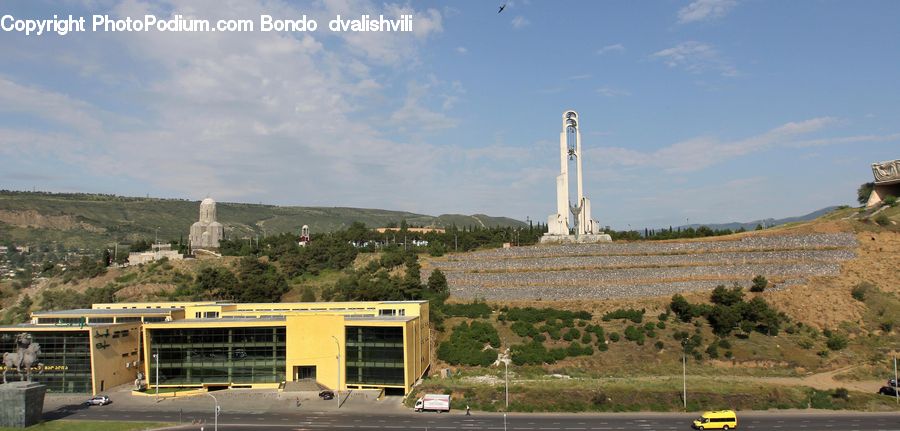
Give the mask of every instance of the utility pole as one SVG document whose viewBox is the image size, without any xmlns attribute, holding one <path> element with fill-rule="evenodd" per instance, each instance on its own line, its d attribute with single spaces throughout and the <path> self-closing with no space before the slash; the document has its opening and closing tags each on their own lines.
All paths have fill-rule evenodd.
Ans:
<svg viewBox="0 0 900 431">
<path fill-rule="evenodd" d="M 338 410 L 341 406 L 340 395 L 340 348 L 338 338 L 332 335 L 332 337 L 336 344 L 337 352 L 337 376 L 336 397 L 338 404 Z"/>
</svg>

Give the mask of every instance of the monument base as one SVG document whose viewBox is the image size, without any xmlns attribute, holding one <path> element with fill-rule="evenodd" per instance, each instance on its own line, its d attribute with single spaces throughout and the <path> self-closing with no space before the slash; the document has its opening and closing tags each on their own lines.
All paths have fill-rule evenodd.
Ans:
<svg viewBox="0 0 900 431">
<path fill-rule="evenodd" d="M 20 382 L 0 384 L 0 427 L 24 428 L 41 422 L 46 386 L 33 382 Z"/>
<path fill-rule="evenodd" d="M 558 235 L 544 234 L 540 239 L 540 244 L 582 244 L 603 243 L 612 242 L 611 236 L 607 234 L 584 234 L 576 236 L 577 235 Z"/>
</svg>

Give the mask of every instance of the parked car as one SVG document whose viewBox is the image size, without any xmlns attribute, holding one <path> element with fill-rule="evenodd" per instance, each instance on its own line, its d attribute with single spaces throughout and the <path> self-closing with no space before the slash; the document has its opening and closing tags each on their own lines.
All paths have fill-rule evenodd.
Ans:
<svg viewBox="0 0 900 431">
<path fill-rule="evenodd" d="M 887 386 L 897 387 L 898 385 L 896 380 L 895 379 L 891 379 L 889 380 L 888 381 Z"/>
<path fill-rule="evenodd" d="M 882 387 L 881 387 L 878 393 L 884 395 L 895 396 L 895 398 L 900 390 L 897 386 L 884 386 Z"/>
<path fill-rule="evenodd" d="M 334 392 L 330 390 L 323 390 L 317 395 L 324 400 L 330 400 L 334 399 Z"/>
<path fill-rule="evenodd" d="M 101 406 L 106 405 L 111 403 L 109 397 L 104 395 L 99 395 L 101 396 L 97 396 L 90 398 L 87 402 L 86 400 L 85 405 L 99 405 Z"/>
</svg>

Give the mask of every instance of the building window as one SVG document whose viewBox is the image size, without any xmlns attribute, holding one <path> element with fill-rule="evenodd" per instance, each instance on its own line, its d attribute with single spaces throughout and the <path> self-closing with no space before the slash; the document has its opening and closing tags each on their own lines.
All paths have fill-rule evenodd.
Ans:
<svg viewBox="0 0 900 431">
<path fill-rule="evenodd" d="M 160 385 L 200 385 L 206 383 L 236 384 L 275 383 L 285 381 L 286 351 L 286 336 L 284 327 L 235 327 L 231 328 L 198 328 L 152 329 L 148 331 L 151 351 L 159 354 Z M 150 373 L 155 376 L 155 362 L 150 362 Z"/>
<path fill-rule="evenodd" d="M 380 310 L 379 311 L 379 316 L 395 316 L 397 311 L 398 310 L 392 309 L 382 309 Z"/>
<path fill-rule="evenodd" d="M 93 324 L 96 323 L 113 323 L 114 319 L 115 318 L 109 317 L 91 317 L 90 319 L 89 317 L 89 322 Z"/>
<path fill-rule="evenodd" d="M 219 317 L 219 312 L 215 311 L 208 311 L 203 313 L 203 318 L 210 319 L 214 319 Z"/>
<path fill-rule="evenodd" d="M 148 316 L 143 318 L 144 323 L 163 322 L 167 319 L 163 316 Z"/>
<path fill-rule="evenodd" d="M 70 393 L 92 393 L 90 350 L 89 332 L 85 331 L 35 331 L 31 332 L 33 342 L 39 344 L 41 349 L 40 361 L 43 365 L 43 372 L 32 372 L 32 380 L 47 386 L 47 392 Z M 0 332 L 0 352 L 16 352 L 15 337 L 22 329 L 6 332 Z"/>
<path fill-rule="evenodd" d="M 404 385 L 404 364 L 403 327 L 364 327 L 348 326 L 345 331 L 346 353 L 346 384 L 351 385 Z"/>
<path fill-rule="evenodd" d="M 141 317 L 117 317 L 116 320 L 117 323 L 140 322 L 141 321 Z"/>
</svg>

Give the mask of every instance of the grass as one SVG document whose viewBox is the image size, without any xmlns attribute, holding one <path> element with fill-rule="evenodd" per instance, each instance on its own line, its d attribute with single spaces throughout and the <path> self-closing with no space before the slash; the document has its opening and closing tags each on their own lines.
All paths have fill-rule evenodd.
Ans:
<svg viewBox="0 0 900 431">
<path fill-rule="evenodd" d="M 140 422 L 95 421 L 67 420 L 56 420 L 54 421 L 45 422 L 26 428 L 12 428 L 0 427 L 0 431 L 20 431 L 24 430 L 29 431 L 138 431 L 155 429 L 169 427 L 173 425 L 168 423 Z"/>
<path fill-rule="evenodd" d="M 611 380 L 579 379 L 564 380 L 546 378 L 536 382 L 510 384 L 510 411 L 531 412 L 615 412 L 638 411 L 683 411 L 682 381 L 679 375 L 646 380 L 620 379 Z M 726 409 L 753 410 L 805 408 L 886 411 L 895 409 L 892 398 L 852 391 L 847 399 L 837 398 L 832 391 L 822 391 L 809 388 L 771 385 L 717 378 L 690 376 L 688 380 L 687 411 Z M 452 408 L 463 408 L 468 405 L 477 410 L 502 411 L 504 398 L 504 385 L 473 384 L 456 379 L 437 380 L 431 379 L 425 381 L 408 400 L 414 401 L 422 393 L 448 393 L 452 395 Z"/>
</svg>

